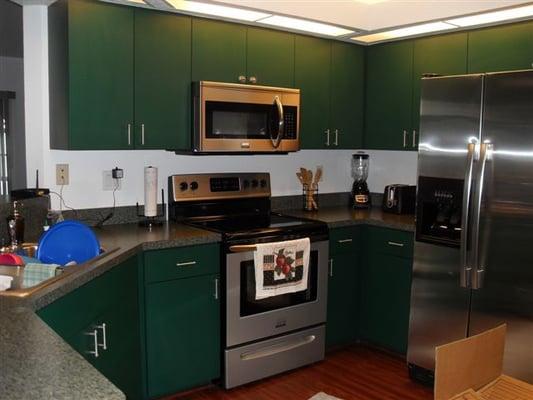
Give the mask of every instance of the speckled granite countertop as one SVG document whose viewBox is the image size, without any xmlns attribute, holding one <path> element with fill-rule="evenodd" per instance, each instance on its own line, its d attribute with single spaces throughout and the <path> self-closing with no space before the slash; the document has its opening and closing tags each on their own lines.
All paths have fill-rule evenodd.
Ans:
<svg viewBox="0 0 533 400">
<path fill-rule="evenodd" d="M 348 207 L 331 207 L 327 208 L 323 208 L 317 211 L 310 212 L 302 210 L 284 210 L 284 214 L 300 217 L 319 220 L 327 223 L 330 228 L 336 228 L 354 225 L 359 225 L 363 224 L 406 231 L 414 232 L 415 226 L 414 215 L 398 215 L 383 212 L 380 208 L 374 207 L 368 210 L 354 210 Z"/>
<path fill-rule="evenodd" d="M 95 278 L 140 251 L 177 247 L 216 242 L 220 241 L 220 235 L 190 227 L 174 224 L 168 224 L 150 231 L 139 227 L 135 224 L 125 224 L 105 227 L 96 231 L 102 246 L 107 251 L 95 260 L 66 270 L 62 276 L 43 288 L 22 298 L 0 296 L 0 399 L 18 400 L 45 399 L 70 399 L 74 400 L 104 399 L 108 400 L 125 399 L 125 395 L 111 383 L 39 318 L 34 312 Z"/>
</svg>

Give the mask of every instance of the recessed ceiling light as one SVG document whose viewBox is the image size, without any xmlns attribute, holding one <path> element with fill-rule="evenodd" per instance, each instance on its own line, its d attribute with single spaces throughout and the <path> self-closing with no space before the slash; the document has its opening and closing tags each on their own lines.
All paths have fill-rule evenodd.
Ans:
<svg viewBox="0 0 533 400">
<path fill-rule="evenodd" d="M 470 16 L 462 17 L 446 20 L 446 22 L 462 27 L 485 24 L 502 21 L 522 18 L 532 16 L 533 14 L 533 5 L 528 5 L 526 6 L 513 8 L 497 11 L 484 13 Z"/>
<path fill-rule="evenodd" d="M 349 30 L 336 26 L 302 19 L 282 16 L 270 16 L 270 17 L 256 21 L 260 23 L 302 31 L 320 34 L 335 37 L 354 33 L 354 30 Z"/>
<path fill-rule="evenodd" d="M 431 23 L 428 23 L 402 28 L 367 35 L 352 37 L 351 40 L 369 43 L 388 40 L 398 38 L 417 35 L 427 33 L 446 30 L 455 29 L 457 28 L 457 26 L 443 22 L 435 22 Z"/>
<path fill-rule="evenodd" d="M 217 5 L 218 4 L 204 3 L 195 1 L 181 0 L 166 0 L 171 6 L 178 10 L 188 12 L 202 14 L 212 15 L 230 19 L 249 21 L 255 21 L 270 16 L 270 14 L 244 9 L 233 7 Z"/>
</svg>

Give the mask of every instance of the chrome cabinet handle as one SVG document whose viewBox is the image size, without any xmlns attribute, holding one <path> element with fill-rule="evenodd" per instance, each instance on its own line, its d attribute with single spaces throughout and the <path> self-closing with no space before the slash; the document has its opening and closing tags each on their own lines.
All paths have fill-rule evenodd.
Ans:
<svg viewBox="0 0 533 400">
<path fill-rule="evenodd" d="M 353 239 L 351 238 L 347 238 L 349 239 L 342 239 L 336 241 L 339 243 L 346 243 L 353 242 Z"/>
<path fill-rule="evenodd" d="M 338 129 L 335 129 L 334 134 L 335 132 L 335 138 L 334 145 L 337 146 L 338 146 L 338 141 L 339 133 Z"/>
<path fill-rule="evenodd" d="M 141 143 L 144 147 L 145 143 L 145 124 L 143 124 L 145 123 L 141 124 Z"/>
<path fill-rule="evenodd" d="M 250 82 L 248 83 L 256 84 L 257 82 L 257 78 L 255 76 L 251 76 L 252 77 L 249 77 L 248 81 Z"/>
<path fill-rule="evenodd" d="M 468 289 L 471 285 L 471 268 L 468 257 L 468 247 L 467 249 L 469 231 L 468 226 L 470 214 L 470 200 L 472 188 L 473 170 L 476 153 L 476 143 L 468 143 L 467 148 L 467 165 L 464 179 L 463 198 L 461 222 L 461 231 L 460 254 L 461 259 L 460 280 L 460 286 Z"/>
<path fill-rule="evenodd" d="M 128 144 L 129 147 L 131 144 L 131 125 L 129 122 L 127 125 Z"/>
<path fill-rule="evenodd" d="M 326 135 L 326 139 L 327 137 L 325 145 L 328 146 L 330 146 L 330 129 L 328 129 L 325 131 Z"/>
<path fill-rule="evenodd" d="M 279 146 L 281 142 L 284 132 L 284 112 L 283 105 L 281 101 L 278 96 L 274 96 L 274 102 L 277 107 L 279 120 L 278 127 L 277 137 L 273 139 L 272 134 L 270 137 L 273 147 L 277 149 Z"/>
<path fill-rule="evenodd" d="M 407 139 L 407 131 L 405 130 L 403 130 L 403 147 L 405 148 L 407 144 L 406 145 Z"/>
<path fill-rule="evenodd" d="M 412 138 L 412 147 L 415 148 L 416 146 L 416 136 L 417 132 L 418 131 L 414 130 L 412 132 L 413 137 Z"/>
<path fill-rule="evenodd" d="M 191 261 L 187 262 L 180 262 L 176 263 L 176 266 L 179 267 L 184 267 L 197 265 L 195 264 L 198 262 L 194 261 Z"/>
<path fill-rule="evenodd" d="M 96 344 L 104 350 L 107 350 L 107 340 L 106 323 L 102 323 L 102 324 L 95 326 L 95 331 L 99 329 L 101 329 L 102 333 L 102 337 L 103 339 L 101 344 L 98 343 Z"/>
<path fill-rule="evenodd" d="M 98 346 L 97 329 L 95 329 L 91 332 L 86 332 L 85 335 L 89 336 L 93 336 L 94 342 L 94 349 L 93 351 L 89 351 L 86 353 L 91 354 L 95 357 L 93 358 L 98 358 L 99 356 Z"/>
<path fill-rule="evenodd" d="M 216 277 L 214 281 L 215 285 L 214 297 L 217 301 L 219 298 L 219 279 L 217 278 Z"/>
<path fill-rule="evenodd" d="M 388 241 L 388 245 L 393 246 L 400 247 L 404 247 L 404 244 L 402 243 L 390 241 Z"/>
<path fill-rule="evenodd" d="M 241 83 L 246 83 L 246 76 L 242 75 L 241 74 L 238 78 L 238 81 Z"/>
<path fill-rule="evenodd" d="M 484 180 L 487 161 L 491 160 L 491 156 L 494 144 L 487 142 L 480 144 L 480 163 L 478 171 L 479 171 L 477 181 L 477 192 L 475 196 L 473 211 L 473 219 L 472 228 L 473 232 L 472 239 L 472 258 L 475 269 L 472 281 L 472 289 L 479 289 L 483 287 L 483 282 L 484 266 L 480 262 L 479 248 L 480 242 L 480 234 L 479 230 L 480 226 L 481 206 L 483 196 L 484 184 Z"/>
<path fill-rule="evenodd" d="M 329 276 L 332 277 L 333 277 L 333 258 L 329 260 Z"/>
</svg>

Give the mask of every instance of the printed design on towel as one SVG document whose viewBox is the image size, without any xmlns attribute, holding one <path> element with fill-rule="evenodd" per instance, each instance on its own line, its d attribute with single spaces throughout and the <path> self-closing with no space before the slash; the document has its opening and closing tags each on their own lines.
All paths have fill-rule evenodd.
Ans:
<svg viewBox="0 0 533 400">
<path fill-rule="evenodd" d="M 263 271 L 263 282 L 265 288 L 276 286 L 285 283 L 293 283 L 301 281 L 303 277 L 304 251 L 294 251 L 284 248 L 282 248 L 273 254 L 265 254 L 263 257 L 263 263 L 262 267 Z"/>
</svg>

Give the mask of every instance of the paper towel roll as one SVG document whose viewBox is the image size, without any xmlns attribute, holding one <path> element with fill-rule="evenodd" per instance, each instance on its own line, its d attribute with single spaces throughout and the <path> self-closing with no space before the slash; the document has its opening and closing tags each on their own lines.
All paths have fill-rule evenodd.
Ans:
<svg viewBox="0 0 533 400">
<path fill-rule="evenodd" d="M 144 188 L 145 198 L 144 215 L 147 217 L 153 217 L 157 216 L 157 194 L 158 190 L 157 185 L 157 181 L 158 171 L 156 167 L 149 166 L 144 168 Z"/>
</svg>

